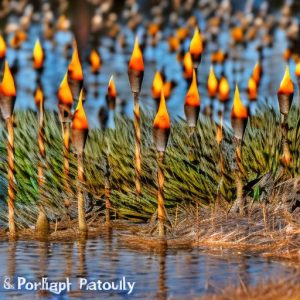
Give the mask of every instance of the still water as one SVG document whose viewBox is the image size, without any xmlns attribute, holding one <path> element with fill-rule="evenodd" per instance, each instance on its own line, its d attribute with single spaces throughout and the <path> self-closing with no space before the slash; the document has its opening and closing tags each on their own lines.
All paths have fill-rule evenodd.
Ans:
<svg viewBox="0 0 300 300">
<path fill-rule="evenodd" d="M 158 250 L 138 250 L 130 247 L 119 237 L 111 233 L 104 236 L 85 241 L 68 242 L 44 242 L 32 241 L 2 242 L 0 248 L 0 299 L 141 299 L 189 299 L 193 296 L 200 296 L 210 292 L 218 292 L 227 286 L 238 285 L 242 282 L 246 285 L 254 285 L 271 278 L 276 279 L 293 274 L 295 270 L 279 262 L 271 261 L 258 257 L 243 255 L 233 255 L 228 253 L 218 254 L 207 253 L 200 249 L 186 250 L 177 250 L 162 248 Z M 70 281 L 70 291 L 63 290 L 60 295 L 48 291 L 29 291 L 24 288 L 28 282 L 27 289 L 32 289 L 33 282 L 40 282 L 44 276 L 48 282 L 63 282 Z M 119 290 L 109 291 L 103 291 L 113 285 Z M 86 291 L 87 288 L 98 289 L 95 291 Z M 12 288 L 14 284 L 14 290 L 7 290 L 8 287 Z M 20 291 L 18 284 L 20 280 Z"/>
</svg>

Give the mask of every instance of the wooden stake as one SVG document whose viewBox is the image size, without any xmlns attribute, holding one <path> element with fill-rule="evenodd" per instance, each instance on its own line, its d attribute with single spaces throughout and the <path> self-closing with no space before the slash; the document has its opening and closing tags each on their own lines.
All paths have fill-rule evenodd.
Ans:
<svg viewBox="0 0 300 300">
<path fill-rule="evenodd" d="M 64 188 L 66 195 L 64 201 L 65 206 L 67 210 L 68 215 L 69 213 L 69 209 L 72 203 L 71 198 L 70 200 L 71 193 L 71 189 L 69 183 L 69 161 L 70 141 L 70 122 L 63 122 L 62 125 L 63 140 L 64 144 L 63 151 L 64 158 L 63 171 L 64 179 L 63 177 L 64 183 Z"/>
<path fill-rule="evenodd" d="M 105 173 L 105 209 L 106 207 L 105 214 L 105 218 L 106 224 L 110 224 L 110 212 L 111 208 L 110 195 L 110 170 L 109 163 L 107 155 L 105 155 L 106 168 Z"/>
<path fill-rule="evenodd" d="M 236 160 L 237 168 L 235 174 L 237 193 L 236 202 L 239 208 L 240 216 L 244 216 L 246 212 L 245 201 L 243 195 L 243 187 L 242 176 L 244 172 L 244 170 L 242 164 L 242 145 L 241 147 L 242 140 L 238 139 L 234 139 L 236 140 Z"/>
<path fill-rule="evenodd" d="M 134 92 L 134 118 L 135 138 L 135 168 L 136 178 L 135 182 L 136 188 L 136 195 L 139 199 L 141 192 L 141 139 L 140 118 L 140 109 L 139 102 L 138 93 Z"/>
<path fill-rule="evenodd" d="M 158 193 L 157 197 L 158 203 L 158 228 L 160 238 L 165 236 L 165 232 L 166 212 L 164 202 L 165 202 L 164 195 L 164 182 L 165 178 L 164 173 L 162 166 L 164 162 L 164 152 L 159 152 L 158 155 L 158 170 L 157 174 L 158 182 Z"/>
<path fill-rule="evenodd" d="M 85 215 L 85 201 L 82 189 L 82 184 L 84 181 L 84 175 L 83 158 L 83 154 L 78 154 L 78 174 L 77 183 L 78 203 L 78 221 L 79 231 L 81 235 L 86 235 L 88 230 Z"/>
<path fill-rule="evenodd" d="M 45 182 L 44 171 L 45 158 L 46 154 L 44 140 L 44 114 L 43 99 L 41 99 L 39 107 L 39 120 L 38 141 L 38 145 L 40 156 L 40 160 L 38 164 L 38 175 L 39 193 L 39 197 L 40 197 L 38 206 L 39 208 L 39 213 L 38 218 L 36 224 L 36 233 L 42 236 L 46 235 L 48 234 L 50 229 L 49 224 L 47 217 L 46 212 L 42 204 L 43 192 Z"/>
<path fill-rule="evenodd" d="M 288 120 L 288 115 L 286 114 L 282 114 L 281 122 L 282 138 L 282 144 L 283 150 L 282 161 L 285 166 L 285 167 L 289 167 L 291 160 L 291 156 L 288 139 L 288 133 L 289 129 L 288 124 L 287 118 Z"/>
<path fill-rule="evenodd" d="M 10 117 L 6 119 L 6 123 L 8 136 L 7 150 L 8 166 L 8 217 L 9 233 L 10 237 L 15 238 L 17 235 L 17 229 L 15 223 L 15 207 L 14 203 L 15 199 L 15 193 L 14 170 L 14 136 L 13 121 L 12 117 Z"/>
</svg>

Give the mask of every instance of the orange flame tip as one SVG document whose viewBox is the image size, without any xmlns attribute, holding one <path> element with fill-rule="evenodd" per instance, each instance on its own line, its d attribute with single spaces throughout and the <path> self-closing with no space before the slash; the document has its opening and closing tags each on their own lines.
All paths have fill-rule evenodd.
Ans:
<svg viewBox="0 0 300 300">
<path fill-rule="evenodd" d="M 38 38 L 37 40 L 34 47 L 33 52 L 34 67 L 35 69 L 39 69 L 43 67 L 44 59 L 44 53 L 40 42 Z"/>
<path fill-rule="evenodd" d="M 184 57 L 183 61 L 184 69 L 184 75 L 185 79 L 187 79 L 192 78 L 193 74 L 193 63 L 192 58 L 190 52 L 187 52 Z"/>
<path fill-rule="evenodd" d="M 161 95 L 161 91 L 163 87 L 164 84 L 163 81 L 161 74 L 158 70 L 155 74 L 152 85 L 152 95 L 154 99 L 159 99 Z"/>
<path fill-rule="evenodd" d="M 87 130 L 88 128 L 88 123 L 86 115 L 84 110 L 83 103 L 83 90 L 81 90 L 78 103 L 73 117 L 72 126 L 73 129 L 83 130 Z"/>
<path fill-rule="evenodd" d="M 172 36 L 168 38 L 169 48 L 170 52 L 177 51 L 177 49 L 178 49 L 180 45 L 179 40 L 176 36 Z"/>
<path fill-rule="evenodd" d="M 4 39 L 2 35 L 0 35 L 0 58 L 4 58 L 6 54 L 6 44 Z"/>
<path fill-rule="evenodd" d="M 92 50 L 90 54 L 90 62 L 92 70 L 92 72 L 96 72 L 100 69 L 101 65 L 101 60 L 100 56 L 96 50 Z"/>
<path fill-rule="evenodd" d="M 220 81 L 219 86 L 219 98 L 221 102 L 225 102 L 229 100 L 230 92 L 230 87 L 228 82 L 226 78 L 226 77 L 223 76 Z"/>
<path fill-rule="evenodd" d="M 244 119 L 248 118 L 248 110 L 243 104 L 240 98 L 239 90 L 237 85 L 236 84 L 236 88 L 234 96 L 234 101 L 231 116 L 235 118 Z"/>
<path fill-rule="evenodd" d="M 72 57 L 71 62 L 68 69 L 71 79 L 77 80 L 78 81 L 82 81 L 83 79 L 83 73 L 82 68 L 79 57 L 78 48 L 77 49 L 77 44 L 74 40 L 74 49 Z"/>
<path fill-rule="evenodd" d="M 218 81 L 216 77 L 212 66 L 211 66 L 209 75 L 207 85 L 208 93 L 210 97 L 215 97 L 217 93 L 218 89 Z"/>
<path fill-rule="evenodd" d="M 73 98 L 71 90 L 68 83 L 68 74 L 66 73 L 60 85 L 58 92 L 58 98 L 60 102 L 67 105 L 72 106 L 73 102 Z"/>
<path fill-rule="evenodd" d="M 256 84 L 260 84 L 259 83 L 261 79 L 262 69 L 260 63 L 256 63 L 253 70 L 252 77 L 255 80 Z"/>
<path fill-rule="evenodd" d="M 282 80 L 279 88 L 278 91 L 279 94 L 284 94 L 288 95 L 293 94 L 294 90 L 294 88 L 293 83 L 290 77 L 289 67 L 287 65 L 286 68 L 284 76 Z"/>
<path fill-rule="evenodd" d="M 200 105 L 200 97 L 197 85 L 196 73 L 194 69 L 193 72 L 193 77 L 192 82 L 188 91 L 185 98 L 185 105 L 197 107 L 201 106 Z"/>
<path fill-rule="evenodd" d="M 40 105 L 43 101 L 44 99 L 43 92 L 40 86 L 38 86 L 35 92 L 35 97 L 34 95 L 36 105 L 39 106 L 40 106 Z"/>
<path fill-rule="evenodd" d="M 154 128 L 165 129 L 170 129 L 170 119 L 167 108 L 164 94 L 162 89 L 160 103 L 158 111 L 154 120 L 153 126 Z"/>
<path fill-rule="evenodd" d="M 167 81 L 164 85 L 163 87 L 165 99 L 168 99 L 170 97 L 172 89 L 172 85 L 171 81 Z"/>
<path fill-rule="evenodd" d="M 144 65 L 142 53 L 140 47 L 139 48 L 138 38 L 136 37 L 135 43 L 131 58 L 129 62 L 129 69 L 135 70 L 138 71 L 144 71 Z"/>
<path fill-rule="evenodd" d="M 117 95 L 117 93 L 113 77 L 112 75 L 109 81 L 108 88 L 108 94 L 110 97 L 114 97 L 114 99 Z"/>
<path fill-rule="evenodd" d="M 198 56 L 202 54 L 203 50 L 203 44 L 201 35 L 198 27 L 195 27 L 194 33 L 193 37 L 191 41 L 189 50 L 192 55 L 197 57 Z"/>
<path fill-rule="evenodd" d="M 1 93 L 5 96 L 11 97 L 15 97 L 16 95 L 16 90 L 14 80 L 7 61 L 6 59 L 5 63 L 4 72 L 2 81 L 1 86 Z"/>
<path fill-rule="evenodd" d="M 256 81 L 252 78 L 254 77 L 250 77 L 249 81 L 248 82 L 248 96 L 250 100 L 256 100 L 257 98 L 257 86 Z"/>
<path fill-rule="evenodd" d="M 299 77 L 300 77 L 300 61 L 299 61 L 296 66 L 295 73 L 296 76 Z"/>
</svg>

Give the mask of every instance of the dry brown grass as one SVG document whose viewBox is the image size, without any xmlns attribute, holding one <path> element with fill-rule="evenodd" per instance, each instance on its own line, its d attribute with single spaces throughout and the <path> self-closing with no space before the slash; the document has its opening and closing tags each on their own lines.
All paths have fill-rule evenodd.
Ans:
<svg viewBox="0 0 300 300">
<path fill-rule="evenodd" d="M 219 294 L 213 295 L 208 295 L 201 297 L 193 298 L 191 299 L 206 300 L 241 300 L 239 299 L 248 300 L 300 300 L 300 276 L 299 274 L 290 278 L 286 278 L 277 282 L 267 282 L 254 287 L 247 287 L 242 284 L 237 288 L 231 287 L 226 289 Z"/>
</svg>

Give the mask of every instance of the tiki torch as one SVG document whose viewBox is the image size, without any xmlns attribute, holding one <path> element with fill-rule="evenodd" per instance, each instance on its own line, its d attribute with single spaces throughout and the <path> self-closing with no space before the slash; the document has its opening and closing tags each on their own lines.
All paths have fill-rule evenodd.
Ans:
<svg viewBox="0 0 300 300">
<path fill-rule="evenodd" d="M 83 106 L 83 91 L 81 90 L 76 110 L 75 110 L 72 121 L 72 143 L 75 149 L 77 155 L 78 165 L 77 187 L 78 201 L 78 222 L 79 234 L 86 235 L 88 230 L 85 215 L 85 201 L 82 189 L 82 184 L 84 181 L 84 172 L 83 159 L 84 149 L 86 141 L 88 134 L 88 123 L 85 112 Z"/>
<path fill-rule="evenodd" d="M 144 74 L 144 64 L 141 50 L 138 43 L 138 38 L 136 38 L 134 47 L 133 52 L 131 58 L 129 62 L 128 71 L 128 75 L 131 88 L 134 98 L 134 118 L 135 140 L 135 163 L 136 183 L 135 181 L 136 189 L 136 194 L 138 198 L 141 193 L 141 140 L 140 117 L 139 94 L 140 92 Z"/>
<path fill-rule="evenodd" d="M 62 128 L 63 144 L 64 144 L 63 149 L 64 161 L 63 170 L 65 191 L 66 195 L 64 200 L 64 204 L 67 210 L 70 207 L 71 203 L 70 197 L 71 193 L 71 189 L 69 183 L 69 162 L 70 138 L 70 126 L 72 119 L 71 109 L 73 104 L 73 98 L 71 90 L 68 83 L 68 74 L 66 73 L 60 85 L 58 92 L 58 104 L 59 116 Z"/>
<path fill-rule="evenodd" d="M 193 63 L 193 67 L 196 71 L 197 70 L 199 65 L 201 62 L 202 55 L 203 49 L 203 44 L 201 35 L 200 31 L 198 27 L 196 27 L 194 31 L 194 34 L 192 39 L 190 43 L 189 51 L 191 55 Z"/>
<path fill-rule="evenodd" d="M 240 98 L 239 90 L 237 84 L 234 97 L 234 101 L 231 114 L 231 124 L 234 132 L 236 147 L 236 160 L 237 168 L 235 172 L 236 181 L 237 193 L 236 203 L 239 208 L 240 215 L 245 215 L 245 203 L 243 195 L 243 186 L 242 177 L 244 170 L 242 164 L 242 142 L 247 123 L 248 119 L 248 108 L 244 106 Z"/>
<path fill-rule="evenodd" d="M 90 64 L 90 68 L 91 72 L 95 77 L 95 86 L 97 83 L 97 76 L 99 73 L 101 66 L 101 59 L 100 55 L 97 50 L 96 51 L 95 49 L 91 51 L 89 59 Z"/>
<path fill-rule="evenodd" d="M 15 199 L 15 190 L 14 167 L 14 143 L 13 114 L 14 107 L 16 96 L 16 91 L 13 77 L 12 75 L 7 61 L 5 61 L 3 78 L 1 83 L 0 90 L 0 107 L 2 116 L 6 123 L 8 135 L 7 151 L 8 169 L 8 217 L 9 233 L 11 237 L 15 237 L 17 234 L 17 229 L 15 223 L 15 219 L 14 215 L 15 207 L 14 203 Z"/>
<path fill-rule="evenodd" d="M 68 68 L 68 83 L 70 87 L 72 94 L 74 100 L 78 100 L 79 95 L 81 90 L 83 86 L 83 72 L 82 67 L 80 61 L 77 45 L 76 41 L 74 39 L 74 49 L 71 61 Z"/>
<path fill-rule="evenodd" d="M 152 96 L 155 101 L 156 105 L 156 111 L 158 110 L 161 94 L 161 90 L 163 89 L 164 85 L 163 79 L 161 74 L 158 70 L 155 74 L 152 85 Z"/>
<path fill-rule="evenodd" d="M 158 184 L 158 192 L 157 196 L 158 206 L 158 226 L 159 236 L 161 237 L 165 236 L 165 232 L 166 212 L 164 202 L 164 182 L 165 178 L 163 168 L 164 159 L 164 155 L 167 145 L 170 132 L 170 118 L 168 113 L 165 99 L 164 94 L 162 89 L 160 103 L 158 111 L 154 120 L 153 127 L 153 138 L 158 154 L 157 158 L 158 162 L 158 170 L 157 174 Z"/>
<path fill-rule="evenodd" d="M 261 80 L 261 79 L 263 72 L 262 66 L 260 62 L 257 62 L 254 67 L 253 69 L 252 76 L 251 76 L 254 80 L 256 83 L 257 87 L 259 87 Z"/>
<path fill-rule="evenodd" d="M 185 98 L 184 110 L 187 122 L 189 129 L 189 143 L 191 147 L 190 154 L 190 155 L 192 157 L 191 161 L 192 159 L 195 163 L 193 152 L 193 144 L 192 140 L 193 134 L 195 131 L 197 123 L 199 117 L 200 107 L 200 97 L 197 84 L 196 74 L 196 70 L 194 68 L 193 71 L 193 77 L 192 82 L 188 91 Z M 196 202 L 196 214 L 197 228 L 199 224 L 199 204 L 200 203 Z"/>
<path fill-rule="evenodd" d="M 44 98 L 42 89 L 39 85 L 35 92 L 35 102 L 38 109 L 38 145 L 40 157 L 40 160 L 38 164 L 38 179 L 40 202 L 43 194 L 43 190 L 45 183 L 44 166 L 46 154 L 45 148 L 44 125 Z M 50 229 L 49 224 L 47 217 L 46 212 L 41 202 L 38 206 L 39 210 L 39 213 L 35 228 L 37 235 L 44 236 L 48 234 Z"/>
<path fill-rule="evenodd" d="M 293 83 L 290 77 L 289 68 L 287 65 L 285 73 L 277 93 L 279 105 L 281 116 L 281 126 L 283 138 L 282 142 L 283 150 L 282 161 L 285 166 L 289 166 L 291 160 L 291 156 L 289 147 L 288 136 L 288 113 L 289 113 L 293 98 L 294 92 L 294 88 Z"/>
<path fill-rule="evenodd" d="M 107 153 L 105 153 L 105 188 L 104 186 L 105 192 L 105 209 L 106 207 L 105 215 L 105 219 L 107 224 L 111 223 L 110 222 L 110 211 L 112 207 L 111 205 L 110 198 L 111 187 L 110 186 L 110 176 L 111 172 Z M 107 104 L 109 111 L 113 111 L 114 112 L 116 105 L 116 100 L 117 92 L 114 81 L 113 76 L 111 76 L 108 86 L 107 91 L 106 98 Z"/>
</svg>

